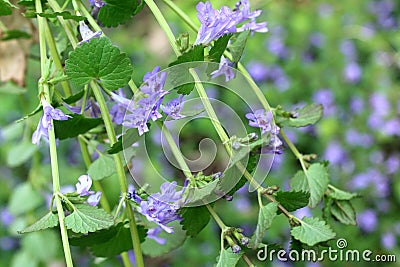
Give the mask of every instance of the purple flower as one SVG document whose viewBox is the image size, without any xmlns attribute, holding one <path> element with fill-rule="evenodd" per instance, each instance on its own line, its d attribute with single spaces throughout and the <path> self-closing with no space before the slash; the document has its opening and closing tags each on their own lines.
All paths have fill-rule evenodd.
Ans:
<svg viewBox="0 0 400 267">
<path fill-rule="evenodd" d="M 391 135 L 400 136 L 400 119 L 396 118 L 389 120 L 385 122 L 382 129 L 385 134 L 390 136 Z"/>
<path fill-rule="evenodd" d="M 78 45 L 80 45 L 85 42 L 89 42 L 92 39 L 98 37 L 100 37 L 102 33 L 102 31 L 93 32 L 83 21 L 80 21 L 79 24 L 79 29 L 82 39 L 83 40 L 79 42 Z"/>
<path fill-rule="evenodd" d="M 353 113 L 358 114 L 362 113 L 364 109 L 364 102 L 362 98 L 358 97 L 353 97 L 350 102 L 350 108 Z"/>
<path fill-rule="evenodd" d="M 142 200 L 142 199 L 136 192 L 136 191 L 135 187 L 131 184 L 129 184 L 128 187 L 128 192 L 127 197 L 140 204 L 140 203 Z"/>
<path fill-rule="evenodd" d="M 366 232 L 371 232 L 375 230 L 377 225 L 377 217 L 375 212 L 371 209 L 368 209 L 358 214 L 357 219 L 357 223 L 358 225 L 361 229 L 362 230 Z"/>
<path fill-rule="evenodd" d="M 49 137 L 48 134 L 48 130 L 52 129 L 52 120 L 67 120 L 72 117 L 64 114 L 61 110 L 53 108 L 46 100 L 42 99 L 43 111 L 44 112 L 38 124 L 36 131 L 33 133 L 32 138 L 32 143 L 35 144 L 39 145 L 42 135 L 47 141 Z"/>
<path fill-rule="evenodd" d="M 372 145 L 374 140 L 372 136 L 366 133 L 361 133 L 356 130 L 352 128 L 351 128 L 346 131 L 346 141 L 349 145 L 354 146 L 368 147 Z"/>
<path fill-rule="evenodd" d="M 336 112 L 336 108 L 334 102 L 334 96 L 332 92 L 328 89 L 322 89 L 314 93 L 313 98 L 314 102 L 318 103 L 323 105 L 324 110 L 324 114 L 329 116 L 330 115 L 334 115 Z"/>
<path fill-rule="evenodd" d="M 117 94 L 111 92 L 111 96 L 115 103 L 110 110 L 110 114 L 113 122 L 119 125 L 123 123 L 124 116 L 129 105 L 129 102 L 127 105 L 126 102 L 127 102 L 125 96 L 124 92 L 120 89 L 119 89 Z M 120 101 L 115 100 L 115 99 L 119 99 Z"/>
<path fill-rule="evenodd" d="M 211 75 L 212 78 L 215 78 L 222 75 L 225 75 L 225 81 L 227 82 L 235 77 L 235 73 L 232 68 L 233 64 L 231 61 L 223 56 L 221 56 L 221 59 L 219 65 L 219 69 L 212 72 Z"/>
<path fill-rule="evenodd" d="M 268 112 L 263 109 L 259 109 L 261 110 L 257 110 L 253 113 L 250 113 L 246 114 L 246 118 L 249 119 L 249 125 L 253 127 L 256 127 L 261 128 L 261 133 L 263 134 L 271 131 L 272 127 L 271 125 L 273 118 L 272 112 L 268 110 Z"/>
<path fill-rule="evenodd" d="M 173 99 L 170 101 L 164 106 L 162 106 L 162 111 L 173 119 L 180 119 L 185 117 L 185 116 L 180 114 L 181 110 L 182 111 L 184 104 L 182 101 L 183 97 L 183 95 L 180 96 L 180 97 Z"/>
<path fill-rule="evenodd" d="M 8 226 L 14 221 L 14 217 L 9 211 L 7 208 L 2 208 L 0 214 L 0 219 L 2 223 L 4 226 Z"/>
<path fill-rule="evenodd" d="M 359 65 L 355 62 L 351 62 L 347 64 L 344 70 L 344 77 L 347 82 L 352 83 L 356 83 L 360 80 L 362 72 L 362 71 Z"/>
<path fill-rule="evenodd" d="M 152 239 L 156 241 L 158 243 L 162 245 L 164 245 L 166 243 L 166 239 L 159 237 L 158 236 L 159 233 L 161 233 L 162 229 L 161 227 L 155 227 L 157 228 L 152 228 L 147 231 L 147 237 Z"/>
<path fill-rule="evenodd" d="M 137 128 L 139 133 L 139 135 L 143 135 L 144 133 L 149 131 L 147 124 L 148 120 L 148 112 L 145 110 L 141 108 L 136 108 L 132 113 L 125 115 L 125 121 L 121 124 L 124 126 L 130 128 Z"/>
<path fill-rule="evenodd" d="M 340 143 L 336 141 L 333 141 L 329 143 L 327 148 L 326 149 L 324 154 L 324 158 L 329 161 L 332 165 L 342 164 L 346 163 L 347 159 L 347 154 L 345 150 L 343 148 Z"/>
<path fill-rule="evenodd" d="M 165 95 L 167 92 L 163 90 L 166 81 L 166 77 L 167 73 L 165 72 L 159 72 L 161 67 L 157 66 L 152 71 L 145 74 L 143 80 L 144 84 L 140 87 L 141 91 L 149 95 L 157 94 L 161 96 Z"/>
<path fill-rule="evenodd" d="M 251 34 L 255 34 L 253 33 L 256 32 L 264 33 L 268 32 L 267 23 L 268 22 L 256 23 L 256 18 L 252 18 L 251 21 L 245 24 L 239 28 L 237 28 L 237 32 L 242 32 L 248 30 L 250 30 Z"/>
<path fill-rule="evenodd" d="M 155 121 L 163 116 L 157 111 L 160 107 L 163 97 L 159 97 L 159 95 L 157 94 L 153 94 L 148 97 L 140 99 L 137 103 L 142 109 L 146 111 L 147 117 L 150 118 L 154 121 Z"/>
<path fill-rule="evenodd" d="M 397 240 L 395 234 L 391 232 L 385 232 L 381 237 L 381 242 L 382 246 L 386 249 L 392 249 L 396 246 Z"/>
<path fill-rule="evenodd" d="M 357 57 L 357 51 L 355 47 L 354 42 L 350 40 L 345 40 L 340 43 L 340 49 L 345 58 L 350 61 L 355 61 Z"/>
<path fill-rule="evenodd" d="M 100 8 L 106 4 L 104 1 L 100 0 L 89 0 L 91 6 L 94 6 Z"/>
<path fill-rule="evenodd" d="M 138 210 L 142 215 L 146 216 L 147 220 L 155 223 L 165 231 L 168 233 L 173 233 L 173 229 L 167 226 L 167 224 L 175 220 L 180 220 L 180 216 L 177 212 L 180 207 L 180 203 L 182 200 L 182 191 L 176 191 L 176 182 L 168 183 L 170 182 L 165 182 L 160 186 L 161 192 L 150 195 L 146 201 L 142 201 L 139 205 Z"/>
<path fill-rule="evenodd" d="M 197 16 L 201 24 L 195 44 L 207 44 L 227 33 L 233 33 L 248 30 L 252 32 L 267 32 L 266 22 L 257 24 L 255 20 L 261 13 L 260 9 L 254 12 L 250 12 L 250 5 L 248 0 L 237 1 L 234 11 L 224 5 L 220 10 L 214 10 L 211 3 L 207 1 L 206 3 L 201 2 L 197 4 L 196 8 L 198 12 Z M 251 20 L 238 28 L 237 25 L 248 20 Z"/>
<path fill-rule="evenodd" d="M 385 95 L 378 93 L 374 93 L 370 96 L 369 101 L 374 114 L 377 114 L 379 117 L 383 117 L 387 116 L 390 112 L 391 107 L 390 104 Z"/>
<path fill-rule="evenodd" d="M 102 197 L 102 193 L 103 192 L 99 191 L 94 194 L 90 195 L 87 200 L 88 204 L 92 206 L 97 206 L 100 201 L 101 195 Z"/>
<path fill-rule="evenodd" d="M 88 176 L 90 175 L 81 175 L 78 179 L 79 182 L 76 185 L 76 189 L 77 193 L 81 196 L 85 196 L 93 194 L 95 192 L 89 190 L 92 184 L 92 179 Z"/>
<path fill-rule="evenodd" d="M 388 174 L 393 174 L 397 172 L 400 168 L 400 157 L 397 155 L 390 155 L 388 159 L 386 161 L 386 169 Z"/>
<path fill-rule="evenodd" d="M 259 62 L 250 62 L 247 66 L 249 73 L 253 79 L 257 82 L 261 82 L 266 81 L 266 80 L 268 76 L 268 69 L 263 63 Z"/>
</svg>

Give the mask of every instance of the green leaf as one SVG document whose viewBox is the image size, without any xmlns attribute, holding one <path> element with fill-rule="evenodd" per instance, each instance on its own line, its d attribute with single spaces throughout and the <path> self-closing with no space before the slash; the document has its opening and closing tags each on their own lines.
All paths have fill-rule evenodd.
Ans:
<svg viewBox="0 0 400 267">
<path fill-rule="evenodd" d="M 20 119 L 19 118 L 16 122 L 18 123 L 21 122 L 30 117 L 34 115 L 40 111 L 42 110 L 42 106 L 40 102 L 37 107 L 31 112 Z"/>
<path fill-rule="evenodd" d="M 305 173 L 302 171 L 298 171 L 295 175 L 290 182 L 291 187 L 296 191 L 306 191 L 310 193 L 310 199 L 308 205 L 313 208 L 319 203 L 321 199 L 324 195 L 328 187 L 329 182 L 327 170 L 326 170 L 325 166 L 319 163 L 316 163 L 311 165 Z"/>
<path fill-rule="evenodd" d="M 278 191 L 276 194 L 275 198 L 287 211 L 291 212 L 304 207 L 308 205 L 310 196 L 310 193 L 305 191 L 292 191 L 286 192 L 282 191 Z M 280 209 L 277 214 L 281 213 Z"/>
<path fill-rule="evenodd" d="M 6 30 L 8 31 L 4 31 L 2 36 L 1 40 L 5 41 L 15 39 L 27 39 L 31 38 L 31 35 L 28 33 L 24 31 L 16 30 Z"/>
<path fill-rule="evenodd" d="M 186 234 L 191 237 L 195 237 L 206 227 L 210 220 L 210 214 L 205 206 L 200 206 L 196 207 L 191 207 L 183 208 L 179 211 L 182 217 L 182 221 L 180 222 L 183 227 L 183 230 L 186 230 Z"/>
<path fill-rule="evenodd" d="M 273 220 L 277 214 L 278 207 L 278 203 L 274 202 L 271 202 L 265 206 L 261 207 L 259 211 L 258 221 L 256 229 L 250 241 L 250 247 L 256 249 L 254 248 L 258 248 L 259 244 L 261 243 L 264 236 L 265 232 L 271 225 L 273 221 Z"/>
<path fill-rule="evenodd" d="M 208 183 L 208 184 L 201 187 L 192 188 L 188 188 L 187 191 L 187 196 L 185 200 L 185 203 L 192 205 L 204 205 L 204 201 L 207 201 L 207 198 L 215 195 L 215 190 L 221 190 L 217 187 L 219 187 L 220 181 L 219 179 L 215 179 L 214 181 Z"/>
<path fill-rule="evenodd" d="M 216 267 L 228 267 L 226 266 L 232 267 L 236 266 L 236 265 L 243 254 L 245 252 L 233 253 L 231 248 L 226 249 L 228 250 L 223 249 L 220 254 Z"/>
<path fill-rule="evenodd" d="M 355 193 L 352 193 L 341 190 L 336 188 L 332 186 L 329 186 L 329 197 L 330 197 L 337 200 L 350 200 L 354 198 L 359 197 L 359 195 Z"/>
<path fill-rule="evenodd" d="M 110 154 L 115 154 L 121 151 L 126 148 L 131 146 L 138 141 L 139 141 L 140 137 L 137 129 L 128 129 L 125 134 L 124 134 L 119 137 L 117 142 L 112 145 L 110 149 L 107 150 L 107 153 Z"/>
<path fill-rule="evenodd" d="M 165 255 L 171 251 L 181 246 L 186 239 L 186 235 L 177 221 L 174 221 L 167 225 L 174 227 L 174 233 L 170 234 L 164 231 L 163 231 L 157 236 L 166 240 L 165 244 L 161 245 L 152 239 L 148 238 L 142 244 L 142 250 L 145 255 L 152 257 L 156 257 L 160 256 Z"/>
<path fill-rule="evenodd" d="M 97 159 L 89 166 L 88 171 L 88 175 L 94 180 L 101 180 L 110 176 L 116 173 L 116 169 L 114 160 L 109 156 L 106 156 L 102 155 Z"/>
<path fill-rule="evenodd" d="M 11 213 L 16 216 L 24 213 L 40 206 L 44 201 L 43 196 L 35 190 L 29 182 L 24 183 L 20 184 L 14 189 L 8 204 L 8 208 Z"/>
<path fill-rule="evenodd" d="M 190 94 L 194 87 L 194 80 L 192 76 L 189 72 L 190 68 L 196 67 L 198 61 L 204 61 L 204 47 L 201 45 L 197 45 L 192 48 L 186 52 L 179 56 L 177 60 L 169 64 L 169 68 L 176 65 L 183 64 L 178 67 L 174 68 L 174 71 L 169 73 L 171 80 L 171 84 L 176 86 L 175 89 L 177 89 L 178 94 L 182 94 L 186 95 Z M 184 64 L 182 63 L 195 62 L 192 64 Z"/>
<path fill-rule="evenodd" d="M 133 248 L 132 239 L 130 233 L 129 226 L 128 222 L 121 222 L 116 225 L 112 226 L 108 229 L 103 230 L 92 233 L 87 234 L 76 237 L 70 238 L 70 244 L 74 246 L 89 247 L 91 252 L 98 257 L 112 257 L 117 255 L 125 251 L 131 250 Z M 139 237 L 141 243 L 144 242 L 146 235 L 146 230 L 142 225 L 137 226 Z"/>
<path fill-rule="evenodd" d="M 99 10 L 98 18 L 102 24 L 107 27 L 115 27 L 128 21 L 131 17 L 139 12 L 138 8 L 138 4 L 137 0 L 105 0 L 106 4 Z M 143 2 L 140 3 L 143 5 Z"/>
<path fill-rule="evenodd" d="M 309 217 L 305 217 L 300 221 L 301 225 L 293 227 L 291 231 L 291 235 L 296 239 L 310 246 L 313 246 L 318 243 L 327 241 L 334 238 L 336 235 L 332 230 L 329 225 L 325 224 L 327 223 L 317 218 Z"/>
<path fill-rule="evenodd" d="M 184 63 L 198 61 L 204 61 L 204 47 L 201 45 L 197 45 L 193 47 L 193 48 L 179 56 L 176 61 L 173 62 L 169 64 L 169 67 L 173 67 L 172 66 Z"/>
<path fill-rule="evenodd" d="M 66 227 L 76 233 L 83 233 L 85 234 L 89 232 L 93 232 L 104 229 L 108 228 L 113 225 L 113 219 L 111 215 L 106 212 L 102 209 L 86 204 L 76 204 L 75 207 L 76 209 L 69 215 L 65 219 L 65 223 Z"/>
<path fill-rule="evenodd" d="M 103 123 L 102 118 L 87 118 L 82 115 L 76 114 L 71 114 L 72 118 L 62 121 L 56 121 L 58 120 L 53 121 L 54 125 L 55 132 L 56 138 L 61 140 L 69 138 L 72 138 L 85 133 Z"/>
<path fill-rule="evenodd" d="M 20 266 L 29 267 L 35 267 L 39 266 L 39 261 L 36 259 L 32 258 L 32 255 L 27 251 L 20 249 L 14 253 L 11 264 L 8 266 L 13 267 L 22 267 Z"/>
<path fill-rule="evenodd" d="M 111 41 L 105 37 L 100 38 L 93 38 L 90 42 L 86 42 L 79 46 L 69 54 L 69 58 L 66 62 L 66 74 L 70 77 L 72 82 L 78 85 L 83 85 L 87 84 L 92 80 L 99 80 L 106 89 L 111 90 L 115 90 L 125 86 L 131 78 L 133 70 L 130 60 L 125 53 L 121 53 L 117 47 L 112 45 Z"/>
<path fill-rule="evenodd" d="M 323 109 L 322 105 L 318 104 L 311 104 L 295 111 L 297 116 L 295 117 L 297 118 L 289 118 L 288 120 L 284 120 L 281 124 L 292 127 L 305 127 L 305 126 L 314 124 L 320 120 L 323 115 Z"/>
<path fill-rule="evenodd" d="M 228 45 L 229 41 L 232 36 L 232 34 L 226 34 L 219 38 L 215 41 L 213 47 L 210 49 L 208 57 L 209 57 L 210 61 L 217 62 L 219 63 L 221 58 L 221 57 L 225 51 Z"/>
<path fill-rule="evenodd" d="M 58 217 L 56 213 L 48 212 L 47 214 L 33 224 L 18 232 L 20 234 L 28 233 L 42 230 L 55 227 L 59 224 Z"/>
<path fill-rule="evenodd" d="M 38 16 L 48 18 L 52 18 L 61 17 L 65 19 L 71 19 L 78 22 L 86 19 L 85 17 L 81 16 L 74 15 L 67 11 L 63 11 L 61 12 L 43 13 L 36 13 Z"/>
<path fill-rule="evenodd" d="M 37 146 L 33 144 L 29 141 L 25 140 L 12 147 L 11 148 L 8 152 L 7 157 L 7 165 L 10 167 L 16 167 L 24 163 L 31 158 L 36 151 L 37 150 Z"/>
<path fill-rule="evenodd" d="M 4 16 L 11 15 L 12 13 L 12 8 L 17 8 L 16 6 L 12 4 L 7 0 L 1 0 L 0 3 L 0 16 Z"/>
<path fill-rule="evenodd" d="M 75 103 L 82 98 L 84 94 L 84 90 L 82 90 L 77 93 L 68 97 L 69 98 L 63 98 L 63 101 L 68 104 L 73 104 Z"/>
<path fill-rule="evenodd" d="M 229 47 L 230 52 L 232 55 L 232 62 L 236 65 L 239 61 L 242 55 L 247 42 L 247 40 L 250 34 L 250 31 L 246 30 L 248 31 L 244 31 L 236 35 L 232 38 L 232 42 L 230 46 Z"/>
<path fill-rule="evenodd" d="M 356 225 L 356 214 L 354 209 L 350 202 L 351 201 L 334 201 L 331 206 L 330 210 L 333 217 L 335 218 L 340 222 L 347 225 Z"/>
</svg>

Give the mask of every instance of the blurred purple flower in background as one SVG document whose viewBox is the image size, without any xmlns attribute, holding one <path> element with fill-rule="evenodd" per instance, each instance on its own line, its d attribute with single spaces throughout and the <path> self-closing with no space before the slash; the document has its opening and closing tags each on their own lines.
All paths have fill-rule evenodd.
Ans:
<svg viewBox="0 0 400 267">
<path fill-rule="evenodd" d="M 382 246 L 386 249 L 392 249 L 396 246 L 397 242 L 397 239 L 395 234 L 391 232 L 385 232 L 381 237 L 381 242 Z"/>
<path fill-rule="evenodd" d="M 342 146 L 338 141 L 335 140 L 330 142 L 325 150 L 324 157 L 324 159 L 328 160 L 331 164 L 335 165 L 339 165 L 343 164 L 347 162 L 348 157 L 347 153 Z"/>
<path fill-rule="evenodd" d="M 1 222 L 4 226 L 8 226 L 14 221 L 14 217 L 9 211 L 6 207 L 3 207 L 0 212 L 0 218 Z"/>
<path fill-rule="evenodd" d="M 347 82 L 352 83 L 356 83 L 360 81 L 361 77 L 362 71 L 358 63 L 354 62 L 350 62 L 345 66 L 344 73 L 344 77 Z"/>
<path fill-rule="evenodd" d="M 359 114 L 363 112 L 364 110 L 364 100 L 360 97 L 355 97 L 357 96 L 353 97 L 352 97 L 350 101 L 350 110 L 355 114 Z"/>
<path fill-rule="evenodd" d="M 268 70 L 267 66 L 262 63 L 263 62 L 252 61 L 247 64 L 247 69 L 252 78 L 257 82 L 265 82 L 268 76 Z"/>
<path fill-rule="evenodd" d="M 377 226 L 377 216 L 373 209 L 368 209 L 364 211 L 360 213 L 359 213 L 356 219 L 357 220 L 357 224 L 363 231 L 367 232 L 371 232 L 375 230 Z"/>
<path fill-rule="evenodd" d="M 334 96 L 331 90 L 327 89 L 322 89 L 314 93 L 313 98 L 313 100 L 315 103 L 322 104 L 324 109 L 324 115 L 329 116 L 335 115 L 336 113 L 336 108 L 334 98 Z"/>
<path fill-rule="evenodd" d="M 386 172 L 389 174 L 393 174 L 397 172 L 400 168 L 400 156 L 395 154 L 391 154 L 386 161 Z"/>
<path fill-rule="evenodd" d="M 343 40 L 340 44 L 340 50 L 344 56 L 345 59 L 349 62 L 353 62 L 357 60 L 357 51 L 353 41 L 351 40 Z"/>
<path fill-rule="evenodd" d="M 361 133 L 355 129 L 351 128 L 349 129 L 347 129 L 346 132 L 345 136 L 347 144 L 348 144 L 351 146 L 358 146 L 365 147 L 365 148 L 369 147 L 373 144 L 373 140 L 374 141 L 372 136 L 366 133 Z"/>
<path fill-rule="evenodd" d="M 91 6 L 95 6 L 99 8 L 105 5 L 106 3 L 104 1 L 100 0 L 89 0 Z"/>
</svg>

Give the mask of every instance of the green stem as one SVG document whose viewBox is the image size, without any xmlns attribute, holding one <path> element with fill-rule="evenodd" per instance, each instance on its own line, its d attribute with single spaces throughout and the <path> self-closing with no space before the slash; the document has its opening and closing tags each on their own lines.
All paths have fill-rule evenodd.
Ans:
<svg viewBox="0 0 400 267">
<path fill-rule="evenodd" d="M 212 207 L 208 204 L 206 204 L 206 206 L 208 210 L 218 225 L 221 229 L 222 233 L 223 232 L 229 227 L 227 227 L 216 213 Z"/>
<path fill-rule="evenodd" d="M 186 177 L 191 179 L 192 175 L 192 174 L 181 152 L 173 139 L 173 138 L 170 132 L 163 122 L 157 121 L 157 124 L 161 130 L 169 145 L 174 156 L 178 162 L 178 164 Z"/>
<path fill-rule="evenodd" d="M 144 0 L 147 5 L 157 20 L 160 26 L 163 30 L 166 35 L 169 42 L 176 55 L 178 56 L 181 54 L 179 49 L 176 43 L 176 41 L 175 37 L 168 24 L 158 7 L 153 0 Z"/>
<path fill-rule="evenodd" d="M 46 20 L 45 21 L 45 35 L 50 52 L 52 58 L 54 62 L 57 69 L 63 73 L 64 73 L 63 66 L 60 58 L 58 52 L 55 41 L 52 34 L 49 26 Z M 62 87 L 64 92 L 64 97 L 68 97 L 72 95 L 72 91 L 67 81 L 62 81 L 61 84 Z"/>
<path fill-rule="evenodd" d="M 305 164 L 303 156 L 298 150 L 295 146 L 290 140 L 287 136 L 284 131 L 281 130 L 280 133 L 282 137 L 292 152 L 295 156 L 300 162 L 301 165 L 304 172 L 307 172 L 306 164 Z"/>
<path fill-rule="evenodd" d="M 74 49 L 77 45 L 76 37 L 72 28 L 71 24 L 61 16 L 56 16 L 63 27 L 66 33 L 68 38 L 70 41 Z M 61 12 L 63 11 L 56 0 L 49 0 L 47 1 L 51 8 L 56 12 Z"/>
<path fill-rule="evenodd" d="M 117 142 L 116 136 L 114 130 L 108 108 L 105 101 L 100 88 L 98 86 L 95 81 L 91 81 L 90 85 L 97 101 L 99 105 L 102 116 L 106 129 L 108 137 L 110 141 L 110 146 Z M 129 220 L 130 230 L 136 261 L 137 267 L 144 267 L 144 263 L 140 245 L 140 241 L 135 219 L 130 203 L 126 200 L 126 209 L 128 220 Z M 125 172 L 120 154 L 114 154 L 113 156 L 116 166 L 119 183 L 121 192 L 127 192 L 128 188 L 126 180 Z"/>
<path fill-rule="evenodd" d="M 61 201 L 58 195 L 60 192 L 60 186 L 58 164 L 57 152 L 55 135 L 54 131 L 54 127 L 50 127 L 48 131 L 49 137 L 49 144 L 51 164 L 52 177 L 53 189 L 53 193 L 56 194 L 55 199 L 57 210 L 60 228 L 63 247 L 64 253 L 65 258 L 67 267 L 72 267 L 73 265 L 72 257 L 69 244 L 67 230 L 64 220 L 64 212 Z M 37 16 L 39 31 L 39 37 L 41 70 L 42 76 L 46 71 L 46 62 L 48 61 L 47 56 L 45 36 L 45 18 Z M 51 104 L 50 93 L 49 88 L 47 83 L 42 84 L 45 93 L 46 101 Z M 42 8 L 40 0 L 35 0 L 35 7 L 37 13 L 43 13 Z M 39 87 L 41 86 L 39 83 Z"/>
<path fill-rule="evenodd" d="M 184 12 L 174 3 L 170 0 L 163 0 L 164 3 L 168 6 L 184 21 L 191 29 L 197 33 L 198 29 L 198 26 L 192 21 L 188 15 Z"/>
</svg>

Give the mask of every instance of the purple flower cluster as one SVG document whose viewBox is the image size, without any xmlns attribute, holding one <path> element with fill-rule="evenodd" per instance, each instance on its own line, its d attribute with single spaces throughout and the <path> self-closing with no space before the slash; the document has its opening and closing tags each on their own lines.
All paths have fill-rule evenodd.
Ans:
<svg viewBox="0 0 400 267">
<path fill-rule="evenodd" d="M 177 182 L 168 183 L 170 182 L 166 182 L 161 185 L 160 190 L 161 192 L 150 195 L 147 200 L 143 200 L 139 197 L 135 197 L 133 200 L 139 204 L 137 208 L 139 212 L 146 217 L 149 222 L 157 223 L 158 227 L 149 230 L 151 234 L 149 236 L 161 244 L 166 241 L 160 238 L 156 235 L 161 232 L 161 229 L 169 233 L 174 233 L 173 228 L 166 225 L 169 223 L 176 220 L 180 220 L 181 218 L 177 212 L 182 204 L 182 198 L 183 190 L 179 191 L 176 191 Z"/>
<path fill-rule="evenodd" d="M 164 96 L 170 92 L 163 90 L 165 83 L 167 74 L 164 72 L 160 72 L 160 67 L 158 66 L 154 68 L 152 72 L 145 74 L 143 79 L 144 83 L 140 88 L 145 96 L 136 102 L 126 99 L 121 90 L 118 94 L 114 93 L 111 93 L 111 97 L 116 103 L 111 110 L 113 121 L 118 124 L 122 123 L 125 127 L 132 128 L 137 128 L 139 132 L 139 135 L 143 135 L 144 133 L 149 131 L 147 124 L 150 120 L 156 121 L 162 117 L 162 116 L 159 112 Z M 182 118 L 183 116 L 179 114 L 183 107 L 182 98 L 181 98 L 170 100 L 172 101 L 163 107 L 164 112 L 169 115 L 174 119 Z M 126 113 L 125 117 L 122 116 Z"/>
<path fill-rule="evenodd" d="M 271 111 L 265 111 L 264 109 L 260 109 L 252 113 L 247 113 L 245 118 L 249 119 L 249 125 L 253 127 L 261 128 L 261 135 L 268 133 L 270 134 L 270 143 L 266 146 L 262 148 L 262 153 L 271 153 L 282 154 L 282 143 L 278 136 L 280 128 L 274 124 L 273 120 L 273 116 Z"/>
<path fill-rule="evenodd" d="M 211 78 L 215 78 L 219 76 L 224 75 L 225 77 L 225 81 L 227 82 L 235 77 L 235 73 L 232 67 L 233 67 L 233 62 L 223 56 L 221 56 L 221 60 L 220 61 L 218 70 L 211 72 Z"/>
<path fill-rule="evenodd" d="M 32 143 L 35 144 L 39 145 L 40 143 L 41 138 L 44 137 L 47 142 L 49 137 L 48 133 L 48 130 L 51 130 L 53 125 L 52 120 L 67 120 L 72 117 L 64 114 L 61 110 L 53 108 L 46 100 L 42 99 L 43 113 L 43 114 L 38 124 L 36 131 L 33 133 L 32 138 Z"/>
<path fill-rule="evenodd" d="M 392 0 L 378 0 L 380 1 L 375 1 L 371 2 L 369 6 L 370 12 L 374 14 L 376 17 L 376 21 L 379 27 L 383 28 L 384 29 L 395 29 L 397 28 L 399 23 L 395 13 L 396 13 L 396 2 Z"/>
<path fill-rule="evenodd" d="M 244 30 L 249 30 L 252 32 L 267 32 L 267 22 L 259 23 L 256 22 L 256 18 L 261 14 L 261 9 L 250 13 L 250 4 L 248 0 L 243 0 L 238 2 L 233 10 L 226 6 L 222 6 L 220 10 L 213 9 L 212 4 L 208 1 L 205 3 L 201 2 L 197 4 L 196 8 L 198 12 L 197 16 L 201 24 L 195 44 L 207 44 L 220 37 L 225 34 L 246 31 Z M 248 22 L 240 27 L 237 27 L 239 23 Z"/>
<path fill-rule="evenodd" d="M 99 191 L 95 193 L 94 191 L 90 191 L 90 189 L 92 185 L 92 179 L 88 176 L 90 175 L 82 175 L 78 178 L 78 182 L 76 185 L 76 192 L 81 196 L 88 196 L 87 201 L 89 205 L 93 206 L 97 206 L 100 200 L 102 193 L 103 192 Z"/>
</svg>

